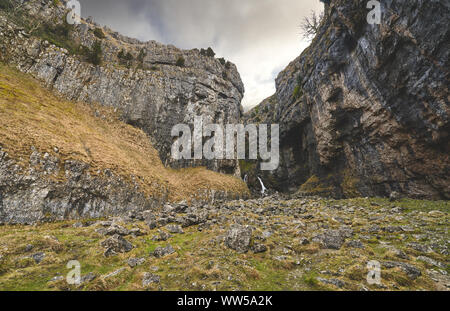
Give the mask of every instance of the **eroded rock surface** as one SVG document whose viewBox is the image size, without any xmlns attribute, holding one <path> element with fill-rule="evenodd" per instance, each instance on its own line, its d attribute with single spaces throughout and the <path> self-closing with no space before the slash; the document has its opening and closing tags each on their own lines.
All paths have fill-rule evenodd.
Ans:
<svg viewBox="0 0 450 311">
<path fill-rule="evenodd" d="M 448 21 L 450 17 L 450 7 L 448 2 L 419 0 L 409 1 L 383 1 L 381 25 L 369 25 L 366 21 L 367 11 L 365 1 L 351 1 L 337 0 L 330 3 L 325 13 L 325 18 L 310 46 L 284 70 L 280 73 L 276 80 L 277 93 L 248 114 L 248 122 L 279 123 L 281 127 L 281 165 L 277 171 L 268 173 L 262 177 L 267 187 L 294 192 L 306 183 L 300 191 L 339 197 L 389 195 L 394 191 L 403 196 L 438 199 L 450 197 L 448 173 L 450 168 L 449 153 L 449 72 L 450 46 Z"/>
</svg>

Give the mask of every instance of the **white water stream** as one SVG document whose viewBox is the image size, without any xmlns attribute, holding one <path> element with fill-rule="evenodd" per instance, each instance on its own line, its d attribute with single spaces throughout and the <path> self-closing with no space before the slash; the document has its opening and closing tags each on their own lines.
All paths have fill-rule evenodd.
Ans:
<svg viewBox="0 0 450 311">
<path fill-rule="evenodd" d="M 261 191 L 262 194 L 265 194 L 266 190 L 268 190 L 263 183 L 263 182 L 259 176 L 258 179 L 261 185 L 262 190 Z"/>
</svg>

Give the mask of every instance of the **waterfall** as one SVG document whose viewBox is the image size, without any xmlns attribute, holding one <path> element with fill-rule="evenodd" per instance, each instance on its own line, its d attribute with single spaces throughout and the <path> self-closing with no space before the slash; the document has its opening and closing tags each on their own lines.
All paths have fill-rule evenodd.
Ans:
<svg viewBox="0 0 450 311">
<path fill-rule="evenodd" d="M 268 190 L 263 183 L 263 182 L 259 176 L 258 179 L 261 185 L 261 189 L 262 188 L 261 192 L 264 196 L 266 190 Z"/>
<path fill-rule="evenodd" d="M 248 183 L 248 177 L 247 173 L 244 177 L 243 181 L 246 183 Z"/>
</svg>

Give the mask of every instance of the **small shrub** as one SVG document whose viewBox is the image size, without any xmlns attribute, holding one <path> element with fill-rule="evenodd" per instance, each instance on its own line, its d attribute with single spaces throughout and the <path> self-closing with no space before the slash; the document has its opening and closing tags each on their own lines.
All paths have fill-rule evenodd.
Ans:
<svg viewBox="0 0 450 311">
<path fill-rule="evenodd" d="M 57 46 L 66 49 L 72 54 L 80 54 L 80 46 L 72 40 L 70 35 L 73 26 L 66 23 L 64 23 L 57 25 L 53 25 L 49 23 L 44 23 L 39 27 L 35 29 L 30 33 Z"/>
<path fill-rule="evenodd" d="M 124 66 L 130 67 L 134 59 L 133 55 L 129 52 L 126 52 L 122 49 L 118 54 L 119 62 L 122 65 L 126 65 Z"/>
<path fill-rule="evenodd" d="M 205 49 L 202 48 L 200 52 L 201 55 L 209 57 L 215 57 L 216 54 L 210 46 L 209 48 L 205 50 Z"/>
<path fill-rule="evenodd" d="M 82 55 L 85 56 L 86 60 L 94 65 L 101 65 L 102 61 L 102 54 L 103 54 L 101 45 L 100 41 L 97 40 L 93 45 L 91 49 L 88 48 L 83 46 L 82 49 Z"/>
<path fill-rule="evenodd" d="M 301 97 L 302 93 L 303 93 L 300 85 L 297 85 L 294 90 L 293 95 L 294 99 L 299 99 L 297 98 Z"/>
<path fill-rule="evenodd" d="M 296 99 L 300 98 L 303 94 L 302 83 L 302 78 L 299 74 L 297 77 L 297 85 L 294 90 L 293 94 L 293 98 Z"/>
<path fill-rule="evenodd" d="M 176 64 L 176 66 L 180 67 L 184 67 L 185 65 L 185 60 L 183 56 L 181 56 L 177 59 Z"/>
<path fill-rule="evenodd" d="M 9 2 L 11 1 L 5 0 L 0 0 L 0 9 L 7 11 L 11 10 L 13 8 L 11 3 Z"/>
<path fill-rule="evenodd" d="M 124 59 L 128 61 L 132 61 L 134 59 L 133 55 L 129 52 L 128 51 L 126 55 L 125 55 Z"/>
<path fill-rule="evenodd" d="M 220 63 L 224 66 L 226 65 L 226 60 L 224 58 L 220 58 L 218 59 Z"/>
<path fill-rule="evenodd" d="M 106 38 L 106 37 L 102 29 L 100 28 L 96 28 L 93 33 L 94 33 L 94 34 L 97 38 L 102 39 Z"/>
<path fill-rule="evenodd" d="M 207 56 L 210 57 L 215 57 L 216 53 L 213 51 L 211 47 L 210 46 L 207 50 Z"/>
<path fill-rule="evenodd" d="M 125 53 L 123 49 L 118 53 L 118 56 L 119 60 L 126 58 L 125 57 Z"/>
<path fill-rule="evenodd" d="M 145 58 L 147 54 L 145 50 L 143 49 L 141 49 L 137 58 L 138 61 L 140 61 L 138 62 L 142 64 L 144 62 L 144 58 Z"/>
</svg>

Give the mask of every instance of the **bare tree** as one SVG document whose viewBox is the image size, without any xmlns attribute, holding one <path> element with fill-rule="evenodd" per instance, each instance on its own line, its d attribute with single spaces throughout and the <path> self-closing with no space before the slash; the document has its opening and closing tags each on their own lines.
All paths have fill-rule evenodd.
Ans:
<svg viewBox="0 0 450 311">
<path fill-rule="evenodd" d="M 305 17 L 303 20 L 302 24 L 300 26 L 302 34 L 305 39 L 310 39 L 316 35 L 318 31 L 320 25 L 322 21 L 324 16 L 321 12 L 318 16 L 315 11 L 311 11 L 311 15 L 309 17 Z"/>
</svg>

